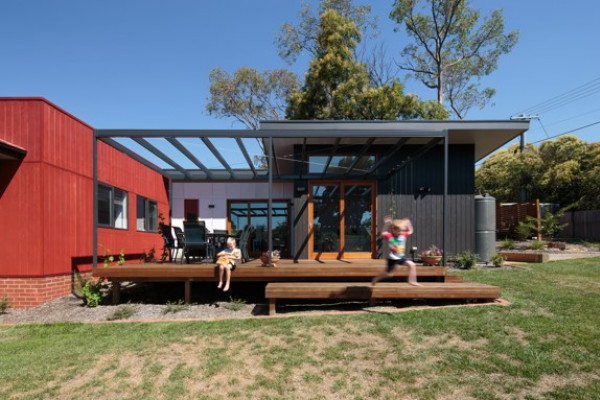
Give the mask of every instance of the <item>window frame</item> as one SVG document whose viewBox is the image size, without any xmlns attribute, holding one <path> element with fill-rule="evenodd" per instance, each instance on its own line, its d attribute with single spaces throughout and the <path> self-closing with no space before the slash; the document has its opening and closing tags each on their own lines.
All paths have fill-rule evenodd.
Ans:
<svg viewBox="0 0 600 400">
<path fill-rule="evenodd" d="M 109 228 L 123 230 L 128 230 L 128 219 L 129 195 L 128 191 L 119 188 L 108 184 L 98 182 L 98 196 L 96 202 L 97 202 L 98 226 L 104 228 Z M 108 191 L 108 215 L 110 219 L 108 224 L 101 221 L 101 205 L 98 203 L 102 200 L 106 200 L 99 195 L 102 188 Z M 120 206 L 123 212 L 120 218 L 115 217 L 115 212 L 117 205 Z M 115 193 L 118 191 L 124 196 L 120 199 L 116 199 Z M 123 226 L 118 226 L 117 221 L 120 221 Z"/>
<path fill-rule="evenodd" d="M 149 198 L 142 196 L 138 194 L 136 197 L 136 231 L 141 232 L 150 232 L 155 233 L 158 229 L 158 202 Z M 143 226 L 140 228 L 139 224 L 140 220 L 140 201 L 142 202 L 143 216 Z M 154 206 L 154 218 L 152 219 L 151 207 L 152 203 Z M 153 222 L 154 226 L 151 226 Z"/>
</svg>

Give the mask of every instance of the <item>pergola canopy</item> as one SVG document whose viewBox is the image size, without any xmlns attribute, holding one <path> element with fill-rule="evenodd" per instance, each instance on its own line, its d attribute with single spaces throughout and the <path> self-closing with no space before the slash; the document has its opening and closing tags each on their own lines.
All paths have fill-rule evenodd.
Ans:
<svg viewBox="0 0 600 400">
<path fill-rule="evenodd" d="M 359 170 L 350 165 L 343 175 L 351 178 L 364 177 L 374 174 L 377 166 L 405 145 L 421 145 L 425 150 L 440 142 L 447 136 L 449 144 L 474 144 L 475 160 L 478 161 L 527 130 L 530 125 L 527 121 L 287 121 L 262 121 L 258 130 L 235 129 L 231 130 L 215 130 L 95 129 L 95 137 L 127 154 L 173 181 L 268 180 L 268 170 L 255 165 L 255 158 L 268 156 L 268 139 L 272 139 L 273 169 L 274 178 L 291 180 L 311 177 L 294 173 L 293 165 L 306 159 L 307 149 L 317 145 L 321 154 L 331 154 L 343 152 L 344 148 L 352 148 L 355 155 L 354 165 L 360 156 L 368 153 L 370 146 L 387 146 L 389 149 L 370 170 Z M 258 139 L 260 147 L 251 150 L 251 141 Z M 224 140 L 229 140 L 225 150 L 216 143 Z M 294 149 L 297 144 L 302 150 L 299 156 Z M 123 139 L 129 140 L 133 145 L 127 145 Z M 213 159 L 213 164 L 209 166 L 208 159 Z"/>
</svg>

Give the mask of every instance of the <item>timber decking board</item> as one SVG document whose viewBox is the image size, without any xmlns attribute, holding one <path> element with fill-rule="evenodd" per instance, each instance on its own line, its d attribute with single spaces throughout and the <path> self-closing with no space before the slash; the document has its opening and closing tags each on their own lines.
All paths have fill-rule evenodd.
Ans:
<svg viewBox="0 0 600 400">
<path fill-rule="evenodd" d="M 321 263 L 315 261 L 302 263 L 280 262 L 277 267 L 262 267 L 259 262 L 252 262 L 239 265 L 232 274 L 232 281 L 252 280 L 265 281 L 299 279 L 321 279 L 325 278 L 338 279 L 360 279 L 373 278 L 386 268 L 381 260 L 343 262 L 335 260 Z M 121 266 L 97 267 L 93 272 L 93 276 L 116 281 L 135 280 L 208 280 L 212 281 L 217 279 L 218 269 L 214 264 L 134 264 Z M 447 271 L 447 267 L 425 267 L 417 266 L 417 276 L 422 277 L 443 279 Z M 406 277 L 408 273 L 408 267 L 400 266 L 394 271 L 394 277 Z"/>
<path fill-rule="evenodd" d="M 265 296 L 269 302 L 269 314 L 273 316 L 276 312 L 276 300 L 281 299 L 368 299 L 372 303 L 377 299 L 479 299 L 492 300 L 500 298 L 501 292 L 499 287 L 476 283 L 450 283 L 424 282 L 419 286 L 415 286 L 402 282 L 380 282 L 373 286 L 369 282 L 363 283 L 339 282 L 271 282 L 266 285 Z"/>
<path fill-rule="evenodd" d="M 499 287 L 470 282 L 452 283 L 422 282 L 420 286 L 415 286 L 402 282 L 380 282 L 373 286 L 369 282 L 363 283 L 341 282 L 274 282 L 267 284 L 265 290 L 265 297 L 269 299 L 315 298 L 315 299 L 338 298 L 387 298 L 410 299 L 422 298 L 433 299 L 496 299 L 502 295 Z"/>
</svg>

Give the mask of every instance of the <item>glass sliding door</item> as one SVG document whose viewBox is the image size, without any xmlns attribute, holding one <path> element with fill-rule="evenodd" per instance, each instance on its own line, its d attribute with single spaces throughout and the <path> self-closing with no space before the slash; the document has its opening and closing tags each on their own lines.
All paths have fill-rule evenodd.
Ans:
<svg viewBox="0 0 600 400">
<path fill-rule="evenodd" d="M 313 185 L 311 193 L 312 195 L 312 204 L 313 216 L 312 220 L 313 242 L 313 252 L 319 254 L 328 253 L 337 255 L 340 251 L 340 191 L 338 185 Z"/>
<path fill-rule="evenodd" d="M 309 258 L 372 258 L 375 253 L 375 247 L 373 219 L 374 212 L 375 186 L 374 182 L 314 182 L 310 184 L 309 223 L 310 245 Z"/>
<path fill-rule="evenodd" d="M 251 229 L 251 233 L 247 245 L 248 250 L 251 257 L 255 258 L 268 249 L 268 202 L 263 200 L 250 201 L 238 200 L 231 200 L 229 203 L 229 216 L 228 221 L 230 234 L 235 236 L 240 234 L 246 225 L 250 223 Z M 289 256 L 289 222 L 288 201 L 274 200 L 272 204 L 271 216 L 273 249 L 281 252 L 282 256 Z"/>
</svg>

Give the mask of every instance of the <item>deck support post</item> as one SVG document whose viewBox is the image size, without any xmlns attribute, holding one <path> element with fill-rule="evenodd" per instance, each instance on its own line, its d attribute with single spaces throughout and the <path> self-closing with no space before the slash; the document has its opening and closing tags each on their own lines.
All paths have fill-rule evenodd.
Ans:
<svg viewBox="0 0 600 400">
<path fill-rule="evenodd" d="M 111 281 L 112 285 L 112 301 L 113 305 L 115 305 L 119 304 L 120 300 L 120 282 L 118 281 Z"/>
<path fill-rule="evenodd" d="M 184 281 L 184 297 L 186 305 L 191 303 L 191 280 L 188 279 Z"/>
<path fill-rule="evenodd" d="M 269 316 L 272 316 L 276 314 L 276 299 L 271 299 L 273 298 L 269 299 Z"/>
</svg>

